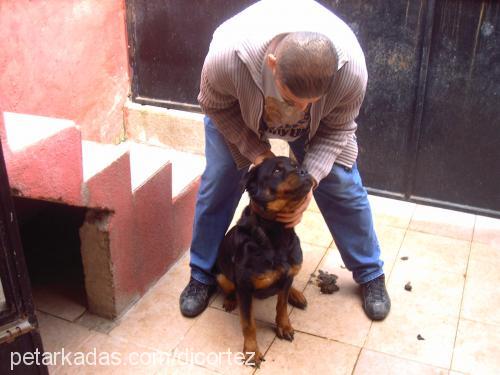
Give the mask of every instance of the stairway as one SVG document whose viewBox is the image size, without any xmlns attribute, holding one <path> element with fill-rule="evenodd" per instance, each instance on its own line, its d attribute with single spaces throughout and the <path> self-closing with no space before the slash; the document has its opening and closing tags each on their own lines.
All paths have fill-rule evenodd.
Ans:
<svg viewBox="0 0 500 375">
<path fill-rule="evenodd" d="M 204 168 L 204 157 L 159 146 L 153 146 L 129 141 L 116 145 L 103 144 L 82 140 L 80 130 L 72 121 L 45 117 L 5 112 L 0 122 L 0 134 L 13 195 L 83 207 L 87 208 L 86 219 L 80 230 L 82 260 L 84 268 L 86 293 L 90 311 L 107 318 L 116 318 L 146 292 L 168 269 L 190 244 L 195 199 L 200 176 Z"/>
</svg>

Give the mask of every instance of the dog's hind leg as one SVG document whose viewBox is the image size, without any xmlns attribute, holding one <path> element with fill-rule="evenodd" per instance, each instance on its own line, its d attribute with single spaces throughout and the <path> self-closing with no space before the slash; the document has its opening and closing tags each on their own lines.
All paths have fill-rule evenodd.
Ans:
<svg viewBox="0 0 500 375">
<path fill-rule="evenodd" d="M 288 302 L 293 306 L 301 309 L 305 309 L 307 305 L 307 301 L 303 293 L 298 290 L 292 286 L 290 289 L 288 297 Z"/>
<path fill-rule="evenodd" d="M 225 299 L 223 303 L 223 307 L 226 312 L 230 312 L 234 310 L 237 306 L 237 301 L 235 292 L 228 293 L 230 294 L 225 295 Z"/>
<path fill-rule="evenodd" d="M 225 311 L 229 312 L 235 309 L 237 305 L 235 290 L 235 286 L 233 282 L 228 279 L 224 274 L 218 274 L 216 277 L 217 282 L 223 291 L 225 295 L 225 299 L 223 303 L 223 307 Z"/>
</svg>

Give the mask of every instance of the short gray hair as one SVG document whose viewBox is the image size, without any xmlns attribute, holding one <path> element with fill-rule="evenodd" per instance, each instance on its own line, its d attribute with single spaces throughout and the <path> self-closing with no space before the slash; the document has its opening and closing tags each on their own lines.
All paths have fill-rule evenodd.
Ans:
<svg viewBox="0 0 500 375">
<path fill-rule="evenodd" d="M 277 79 L 284 85 L 296 96 L 300 98 L 311 98 L 321 96 L 326 93 L 330 86 L 337 68 L 337 55 L 333 44 L 329 38 L 322 34 L 314 32 L 295 32 L 287 35 L 279 42 L 275 52 L 276 60 L 277 58 L 276 71 Z"/>
</svg>

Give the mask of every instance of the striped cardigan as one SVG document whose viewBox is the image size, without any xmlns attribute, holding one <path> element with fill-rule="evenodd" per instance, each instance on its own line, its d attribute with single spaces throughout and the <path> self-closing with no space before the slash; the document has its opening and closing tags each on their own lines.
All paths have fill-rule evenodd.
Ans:
<svg viewBox="0 0 500 375">
<path fill-rule="evenodd" d="M 264 0 L 251 6 L 219 26 L 215 32 L 202 71 L 198 100 L 204 113 L 210 117 L 226 140 L 237 166 L 241 168 L 249 166 L 257 156 L 270 149 L 270 144 L 258 130 L 263 109 L 262 71 L 267 48 L 274 38 L 295 31 L 310 31 L 319 32 L 329 37 L 332 41 L 337 53 L 337 70 L 330 90 L 319 101 L 312 104 L 309 135 L 303 167 L 319 182 L 330 172 L 334 162 L 351 167 L 357 158 L 357 146 L 355 132 L 357 126 L 355 121 L 365 94 L 367 78 L 365 59 L 356 37 L 347 25 L 330 11 L 312 0 Z"/>
</svg>

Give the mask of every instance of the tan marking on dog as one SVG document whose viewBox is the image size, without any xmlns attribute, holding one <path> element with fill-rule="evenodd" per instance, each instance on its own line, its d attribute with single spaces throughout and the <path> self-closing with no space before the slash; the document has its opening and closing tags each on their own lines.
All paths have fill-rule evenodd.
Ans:
<svg viewBox="0 0 500 375">
<path fill-rule="evenodd" d="M 303 309 L 307 306 L 307 301 L 303 293 L 298 290 L 294 287 L 292 286 L 290 289 L 289 293 L 288 300 L 292 306 L 294 306 Z"/>
<path fill-rule="evenodd" d="M 300 270 L 302 265 L 303 264 L 294 264 L 296 265 L 292 265 L 288 272 L 288 275 L 292 276 L 296 276 Z"/>
<path fill-rule="evenodd" d="M 281 276 L 283 272 L 282 270 L 269 270 L 271 271 L 267 271 L 262 274 L 254 276 L 252 276 L 251 280 L 253 284 L 256 289 L 265 289 L 267 288 L 276 282 Z"/>
<path fill-rule="evenodd" d="M 290 191 L 296 189 L 300 184 L 300 178 L 295 174 L 290 174 L 286 179 L 277 186 L 276 195 L 276 199 L 267 203 L 267 210 L 276 212 L 287 211 L 292 211 L 304 200 L 295 201 L 290 199 Z"/>
<path fill-rule="evenodd" d="M 219 285 L 226 295 L 234 291 L 235 290 L 235 286 L 233 282 L 228 279 L 224 274 L 218 274 L 216 277 L 216 279 Z"/>
<path fill-rule="evenodd" d="M 275 200 L 268 202 L 266 206 L 267 211 L 278 212 L 282 211 L 284 207 L 286 207 L 289 202 L 288 200 L 284 199 L 275 199 Z"/>
</svg>

